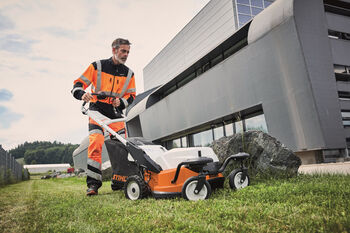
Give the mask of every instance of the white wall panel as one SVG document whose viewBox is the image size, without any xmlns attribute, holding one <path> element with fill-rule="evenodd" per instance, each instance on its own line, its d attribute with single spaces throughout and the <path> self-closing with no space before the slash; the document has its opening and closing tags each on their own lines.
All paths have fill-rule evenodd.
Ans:
<svg viewBox="0 0 350 233">
<path fill-rule="evenodd" d="M 350 65 L 350 41 L 338 39 L 330 39 L 330 43 L 332 51 L 332 53 L 334 64 L 345 65 Z"/>
<path fill-rule="evenodd" d="M 343 32 L 350 33 L 350 18 L 346 16 L 326 12 L 326 21 L 327 19 L 328 28 L 333 30 Z"/>
<path fill-rule="evenodd" d="M 158 85 L 161 85 L 166 83 L 175 77 L 221 43 L 228 37 L 233 34 L 235 30 L 235 26 L 232 0 L 212 0 L 181 30 L 159 54 L 144 68 L 144 84 L 145 90 L 147 90 Z"/>
</svg>

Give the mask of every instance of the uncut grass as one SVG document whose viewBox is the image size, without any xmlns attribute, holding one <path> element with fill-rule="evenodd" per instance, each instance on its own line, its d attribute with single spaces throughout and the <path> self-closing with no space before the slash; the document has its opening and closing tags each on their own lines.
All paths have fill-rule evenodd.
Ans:
<svg viewBox="0 0 350 233">
<path fill-rule="evenodd" d="M 86 186 L 84 178 L 53 179 L 49 180 L 32 180 L 8 186 L 1 189 L 0 204 L 0 232 L 130 232 L 225 232 L 237 231 L 276 232 L 350 232 L 349 204 L 350 190 L 350 176 L 328 176 L 303 176 L 287 179 L 272 179 L 256 180 L 247 188 L 234 192 L 225 183 L 225 188 L 214 192 L 208 200 L 196 202 L 185 201 L 181 198 L 166 200 L 156 200 L 152 198 L 136 201 L 126 200 L 122 191 L 111 191 L 109 182 L 105 182 L 98 195 L 94 197 L 85 197 Z"/>
</svg>

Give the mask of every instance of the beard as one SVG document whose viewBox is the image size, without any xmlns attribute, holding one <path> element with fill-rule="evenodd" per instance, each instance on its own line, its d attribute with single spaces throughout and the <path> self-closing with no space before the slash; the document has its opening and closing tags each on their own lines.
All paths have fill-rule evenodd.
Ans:
<svg viewBox="0 0 350 233">
<path fill-rule="evenodd" d="M 126 59 L 122 60 L 124 59 L 117 57 L 116 53 L 114 56 L 115 60 L 119 62 L 120 64 L 124 64 L 126 61 Z"/>
</svg>

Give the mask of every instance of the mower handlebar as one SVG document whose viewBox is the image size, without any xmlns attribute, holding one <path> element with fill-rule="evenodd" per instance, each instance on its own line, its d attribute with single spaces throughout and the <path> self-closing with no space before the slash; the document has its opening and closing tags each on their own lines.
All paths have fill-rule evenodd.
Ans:
<svg viewBox="0 0 350 233">
<path fill-rule="evenodd" d="M 106 92 L 103 92 L 99 93 L 89 93 L 93 96 L 97 96 L 97 99 L 102 100 L 100 99 L 113 98 L 115 99 L 116 97 L 115 95 L 104 93 Z M 85 106 L 87 102 L 84 101 L 83 104 L 83 106 Z"/>
<path fill-rule="evenodd" d="M 106 92 L 101 92 L 99 93 L 89 93 L 93 96 L 97 96 L 97 99 L 100 100 L 108 98 L 114 98 L 112 99 L 118 98 L 114 95 L 105 93 Z M 84 115 L 87 115 L 88 108 L 85 108 L 85 105 L 89 102 L 84 101 L 82 105 L 81 110 Z M 120 115 L 122 118 L 126 118 L 125 117 L 123 114 L 115 112 L 116 116 Z"/>
<path fill-rule="evenodd" d="M 97 99 L 101 99 L 112 98 L 116 98 L 116 96 L 111 94 L 108 94 L 104 92 L 99 92 L 101 93 L 91 93 L 91 95 L 96 96 L 97 96 Z"/>
</svg>

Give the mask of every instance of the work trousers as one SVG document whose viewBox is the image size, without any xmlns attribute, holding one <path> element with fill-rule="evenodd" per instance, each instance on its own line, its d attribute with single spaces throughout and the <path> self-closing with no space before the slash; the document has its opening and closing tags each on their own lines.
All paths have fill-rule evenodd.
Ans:
<svg viewBox="0 0 350 233">
<path fill-rule="evenodd" d="M 102 163 L 102 145 L 103 147 L 105 137 L 103 128 L 96 122 L 90 118 L 89 121 L 89 145 L 88 149 L 87 168 L 87 186 L 94 185 L 98 187 L 98 188 L 102 186 L 102 173 L 101 169 Z M 124 130 L 124 122 L 117 122 L 109 125 L 115 132 L 119 132 Z"/>
</svg>

